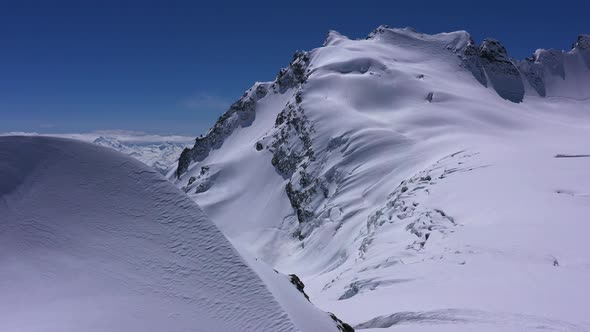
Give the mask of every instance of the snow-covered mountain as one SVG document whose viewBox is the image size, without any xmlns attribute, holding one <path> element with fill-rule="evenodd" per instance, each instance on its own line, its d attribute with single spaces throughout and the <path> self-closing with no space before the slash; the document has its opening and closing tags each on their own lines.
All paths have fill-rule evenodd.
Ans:
<svg viewBox="0 0 590 332">
<path fill-rule="evenodd" d="M 72 140 L 38 137 L 0 137 L 0 313 L 0 331 L 251 331 L 345 331 L 347 326 L 334 316 L 316 309 L 301 293 L 303 285 L 297 277 L 281 275 L 260 261 L 246 255 L 242 257 L 202 212 L 196 204 L 153 169 L 127 156 L 92 144 Z"/>
<path fill-rule="evenodd" d="M 157 170 L 160 173 L 165 174 L 172 168 L 177 161 L 181 152 L 187 145 L 182 143 L 165 142 L 154 144 L 142 144 L 124 143 L 114 137 L 104 136 L 100 136 L 93 141 L 93 143 L 102 146 L 121 152 L 130 156 Z"/>
<path fill-rule="evenodd" d="M 590 201 L 590 35 L 580 35 L 570 51 L 540 50 L 525 60 L 514 60 L 497 40 L 488 39 L 478 44 L 464 31 L 427 35 L 408 29 L 394 29 L 381 26 L 363 40 L 353 40 L 331 31 L 324 45 L 309 52 L 297 52 L 288 67 L 280 71 L 274 82 L 257 83 L 243 95 L 192 148 L 183 150 L 177 169 L 167 175 L 197 202 L 239 250 L 251 253 L 282 272 L 295 272 L 305 281 L 311 301 L 362 329 L 406 331 L 486 331 L 529 330 L 590 331 L 585 301 L 590 297 L 590 256 L 586 242 Z"/>
</svg>

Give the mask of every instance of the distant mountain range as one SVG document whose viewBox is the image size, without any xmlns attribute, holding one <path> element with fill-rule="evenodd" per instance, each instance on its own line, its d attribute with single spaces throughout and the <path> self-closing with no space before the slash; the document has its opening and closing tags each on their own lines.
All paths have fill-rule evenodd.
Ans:
<svg viewBox="0 0 590 332">
<path fill-rule="evenodd" d="M 156 144 L 144 144 L 124 143 L 113 137 L 102 136 L 95 139 L 92 143 L 118 151 L 131 156 L 132 157 L 155 169 L 162 174 L 167 174 L 171 169 L 175 169 L 175 165 L 181 152 L 188 144 L 182 143 L 165 142 Z"/>
</svg>

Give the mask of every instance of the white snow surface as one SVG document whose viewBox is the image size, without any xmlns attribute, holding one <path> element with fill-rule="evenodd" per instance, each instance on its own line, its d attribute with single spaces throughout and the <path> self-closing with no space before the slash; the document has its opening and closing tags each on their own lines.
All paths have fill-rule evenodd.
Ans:
<svg viewBox="0 0 590 332">
<path fill-rule="evenodd" d="M 195 163 L 175 182 L 185 189 L 191 177 L 198 178 L 205 167 L 216 175 L 209 190 L 188 193 L 240 250 L 255 255 L 284 273 L 297 273 L 306 284 L 311 301 L 362 331 L 590 331 L 589 301 L 590 253 L 587 240 L 590 227 L 590 66 L 584 65 L 580 49 L 561 54 L 565 78 L 547 71 L 545 75 L 547 97 L 540 97 L 524 78 L 525 96 L 520 104 L 503 99 L 490 87 L 482 86 L 464 66 L 456 52 L 470 41 L 466 31 L 425 36 L 410 29 L 385 29 L 383 33 L 364 40 L 352 40 L 332 31 L 324 46 L 310 51 L 307 82 L 282 92 L 270 92 L 256 103 L 256 118 L 250 125 L 237 128 L 203 160 Z M 314 129 L 311 137 L 316 159 L 310 162 L 306 171 L 327 184 L 326 194 L 309 203 L 314 216 L 307 226 L 300 225 L 284 188 L 290 179 L 281 175 L 272 164 L 272 136 L 277 132 L 276 119 L 288 102 L 294 104 L 298 92 L 302 99 L 300 104 Z M 260 152 L 255 148 L 258 141 L 265 147 Z M 305 236 L 296 236 L 305 226 Z M 292 151 L 301 148 L 293 142 Z"/>
<path fill-rule="evenodd" d="M 310 304 L 289 281 L 288 277 L 277 273 L 254 258 L 246 258 L 252 264 L 247 263 L 195 203 L 153 169 L 123 154 L 87 143 L 59 138 L 35 137 L 0 137 L 0 331 L 300 331 L 337 331 L 336 326 L 330 317 Z"/>
</svg>

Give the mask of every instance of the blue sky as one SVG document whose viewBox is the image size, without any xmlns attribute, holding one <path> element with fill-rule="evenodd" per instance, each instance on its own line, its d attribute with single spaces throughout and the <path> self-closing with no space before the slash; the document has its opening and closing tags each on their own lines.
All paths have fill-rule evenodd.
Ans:
<svg viewBox="0 0 590 332">
<path fill-rule="evenodd" d="M 287 64 L 296 49 L 308 50 L 321 45 L 328 30 L 333 29 L 353 38 L 362 38 L 381 23 L 397 27 L 410 26 L 427 33 L 467 29 L 478 42 L 488 36 L 500 40 L 514 57 L 523 58 L 538 48 L 568 49 L 579 33 L 590 33 L 587 1 L 537 2 L 511 1 L 299 1 L 250 1 L 246 2 L 204 1 L 0 1 L 0 131 L 31 131 L 44 133 L 85 132 L 100 130 L 128 130 L 152 133 L 196 135 L 207 129 L 226 108 L 256 81 L 272 80 L 280 68 Z"/>
</svg>

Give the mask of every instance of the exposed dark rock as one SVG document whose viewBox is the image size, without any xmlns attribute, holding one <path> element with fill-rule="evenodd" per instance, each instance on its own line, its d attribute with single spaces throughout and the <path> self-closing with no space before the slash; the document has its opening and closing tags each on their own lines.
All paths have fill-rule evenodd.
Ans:
<svg viewBox="0 0 590 332">
<path fill-rule="evenodd" d="M 285 189 L 291 205 L 296 212 L 299 223 L 303 223 L 309 221 L 314 216 L 313 212 L 306 209 L 306 205 L 311 201 L 311 197 L 316 193 L 315 187 L 307 188 L 309 189 L 299 191 L 294 189 L 292 183 L 288 182 Z"/>
<path fill-rule="evenodd" d="M 353 327 L 346 323 L 345 323 L 333 314 L 334 313 L 329 313 L 330 317 L 336 322 L 338 330 L 344 332 L 353 332 L 355 331 Z"/>
<path fill-rule="evenodd" d="M 574 43 L 573 48 L 575 48 L 579 53 L 582 58 L 588 69 L 590 69 L 590 35 L 584 35 L 584 34 L 578 36 L 576 43 Z"/>
<path fill-rule="evenodd" d="M 431 103 L 433 100 L 434 94 L 433 92 L 429 92 L 426 98 L 427 101 Z"/>
<path fill-rule="evenodd" d="M 288 67 L 281 69 L 278 74 L 275 80 L 276 84 L 275 86 L 278 90 L 278 92 L 283 93 L 287 90 L 296 86 L 303 83 L 307 78 L 307 68 L 309 64 L 309 56 L 307 52 L 301 51 L 297 51 L 294 55 Z"/>
<path fill-rule="evenodd" d="M 350 298 L 358 294 L 359 290 L 360 292 L 359 286 L 357 282 L 352 282 L 349 287 L 345 292 L 345 293 L 338 298 L 338 300 L 342 300 Z"/>
<path fill-rule="evenodd" d="M 188 148 L 184 148 L 179 158 L 178 165 L 176 172 L 177 179 L 178 178 L 188 169 L 192 160 L 192 149 Z"/>
<path fill-rule="evenodd" d="M 289 181 L 286 186 L 285 190 L 291 205 L 295 211 L 299 223 L 304 223 L 314 218 L 313 210 L 308 206 L 316 194 L 324 191 L 320 190 L 321 181 L 307 171 L 310 164 L 315 161 L 315 154 L 313 147 L 312 134 L 314 130 L 313 125 L 308 119 L 302 106 L 303 98 L 300 92 L 294 94 L 294 102 L 290 102 L 278 115 L 275 124 L 276 131 L 272 136 L 273 140 L 269 149 L 272 153 L 271 163 L 280 174 Z M 299 229 L 297 233 L 299 238 L 303 239 L 306 234 Z"/>
<path fill-rule="evenodd" d="M 493 39 L 486 39 L 479 47 L 478 52 L 484 69 L 491 84 L 499 95 L 503 98 L 516 103 L 522 102 L 524 95 L 524 86 L 521 79 L 519 71 L 507 54 L 506 49 L 497 41 Z"/>
<path fill-rule="evenodd" d="M 588 69 L 590 69 L 590 35 L 586 35 L 582 34 L 584 35 L 579 35 L 575 44 L 574 43 L 574 48 L 578 50 Z"/>
<path fill-rule="evenodd" d="M 566 76 L 563 59 L 564 53 L 560 50 L 556 50 L 552 49 L 550 50 L 544 50 L 538 51 L 535 55 L 535 62 L 539 64 L 543 67 L 547 69 L 552 75 L 560 77 L 560 78 L 565 80 Z"/>
<path fill-rule="evenodd" d="M 218 170 L 211 171 L 210 166 L 202 166 L 200 171 L 197 176 L 191 176 L 188 181 L 187 185 L 182 188 L 184 192 L 188 193 L 192 191 L 195 193 L 200 193 L 205 192 L 213 186 L 215 178 L 217 177 Z"/>
<path fill-rule="evenodd" d="M 189 187 L 196 179 L 193 175 L 192 178 L 191 176 L 188 182 Z"/>
<path fill-rule="evenodd" d="M 462 49 L 461 58 L 465 67 L 470 70 L 476 79 L 484 86 L 491 84 L 500 97 L 516 103 L 522 102 L 524 95 L 524 86 L 518 68 L 508 56 L 506 49 L 497 40 L 491 39 L 485 39 L 481 45 L 477 46 L 471 41 Z"/>
<path fill-rule="evenodd" d="M 290 279 L 290 282 L 296 287 L 298 291 L 302 293 L 305 298 L 309 301 L 310 301 L 309 296 L 306 294 L 304 290 L 305 286 L 302 280 L 295 274 L 291 274 L 289 275 Z M 338 330 L 344 332 L 353 332 L 355 331 L 349 324 L 345 323 L 337 317 L 332 313 L 328 313 L 332 319 L 337 325 Z M 278 273 L 276 270 L 274 271 Z"/>
<path fill-rule="evenodd" d="M 238 127 L 247 127 L 255 120 L 256 112 L 256 105 L 257 101 L 263 98 L 268 94 L 271 85 L 275 92 L 282 93 L 305 82 L 307 78 L 307 68 L 310 60 L 308 52 L 297 51 L 294 55 L 289 65 L 281 70 L 273 83 L 258 83 L 249 90 L 223 114 L 205 136 L 197 138 L 192 149 L 186 148 L 181 154 L 176 172 L 177 179 L 187 171 L 191 163 L 204 160 L 212 149 L 216 149 L 220 147 L 228 136 Z M 301 97 L 296 95 L 296 102 L 301 103 Z M 282 121 L 278 116 L 277 121 L 277 125 L 281 125 Z"/>
<path fill-rule="evenodd" d="M 483 86 L 487 87 L 487 79 L 482 65 L 479 58 L 478 47 L 471 41 L 464 49 L 461 57 L 463 61 L 463 65 L 468 69 L 469 69 L 478 82 L 480 82 Z"/>
<path fill-rule="evenodd" d="M 534 57 L 530 57 L 518 63 L 518 68 L 528 82 L 535 90 L 540 96 L 544 97 L 546 96 L 546 92 L 543 74 L 543 68 L 540 64 L 536 62 Z"/>
<path fill-rule="evenodd" d="M 369 34 L 366 39 L 370 39 L 375 38 L 375 37 L 384 33 L 389 29 L 391 29 L 391 27 L 387 25 L 381 25 L 375 29 L 370 33 Z"/>
<path fill-rule="evenodd" d="M 195 191 L 196 194 L 201 193 L 208 191 L 211 187 L 213 183 L 212 181 L 208 180 L 201 182 L 196 188 Z"/>
<path fill-rule="evenodd" d="M 590 50 L 590 35 L 582 34 L 578 36 L 576 43 L 575 43 L 573 48 L 575 48 L 579 50 Z"/>
<path fill-rule="evenodd" d="M 290 282 L 303 294 L 305 298 L 309 301 L 309 296 L 305 293 L 304 289 L 305 285 L 304 284 L 299 277 L 295 274 L 291 274 L 289 275 L 290 279 Z"/>
</svg>

